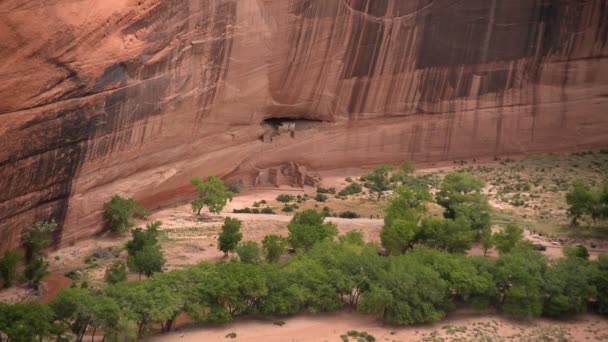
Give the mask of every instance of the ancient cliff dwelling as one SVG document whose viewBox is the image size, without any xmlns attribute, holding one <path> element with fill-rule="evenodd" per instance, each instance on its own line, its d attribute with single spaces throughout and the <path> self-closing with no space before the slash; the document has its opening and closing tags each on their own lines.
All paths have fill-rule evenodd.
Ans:
<svg viewBox="0 0 608 342">
<path fill-rule="evenodd" d="M 175 244 L 163 247 L 166 272 L 202 261 L 243 260 L 237 249 L 219 252 L 217 234 L 225 218 L 243 221 L 244 237 L 259 244 L 269 234 L 288 240 L 270 240 L 287 249 L 276 259 L 290 263 L 287 251 L 314 250 L 313 245 L 294 243 L 293 222 L 308 210 L 323 214 L 325 225 L 336 225 L 335 241 L 352 241 L 342 235 L 354 230 L 362 231 L 362 241 L 376 244 L 379 255 L 406 254 L 422 246 L 446 252 L 498 257 L 518 248 L 488 242 L 495 232 L 503 243 L 515 223 L 533 243 L 558 250 L 569 243 L 590 248 L 592 266 L 600 270 L 608 215 L 608 188 L 604 189 L 608 150 L 608 0 L 0 0 L 0 254 L 19 250 L 42 263 L 30 249 L 31 227 L 54 221 L 43 255 L 50 262 L 51 277 L 77 270 L 63 255 L 79 255 L 89 246 L 113 248 L 109 241 L 126 244 L 130 229 L 162 220 L 161 233 Z M 340 301 L 316 308 L 307 302 L 288 310 L 231 307 L 214 318 L 250 314 L 292 314 L 303 311 L 333 311 L 345 303 L 365 314 L 385 313 L 382 321 L 397 324 L 436 322 L 446 316 L 442 311 L 422 320 L 371 307 L 373 300 L 358 289 L 339 293 Z M 484 210 L 451 206 L 449 194 L 459 193 L 468 198 L 488 198 L 487 225 L 457 220 Z M 112 220 L 108 207 L 129 198 L 128 223 L 119 238 L 108 233 Z M 419 232 L 457 230 L 471 239 L 463 250 Z M 567 301 L 547 303 L 552 297 L 544 292 L 541 303 L 525 317 L 560 316 L 556 308 Z M 402 210 L 427 209 L 408 225 L 390 208 L 401 199 Z M 601 300 L 590 294 L 574 312 L 599 311 Z M 159 329 L 156 322 L 135 321 L 139 338 Z M 93 328 L 108 331 L 95 322 L 73 336 L 95 340 Z M 0 322 L 0 341 L 25 341 L 32 337 L 15 337 Z M 501 313 L 511 297 L 502 293 L 499 299 L 486 300 Z M 319 326 L 312 340 L 340 340 Z M 219 203 L 207 199 L 213 185 L 222 195 Z M 388 233 L 395 221 L 412 232 Z M 95 257 L 101 276 L 112 264 Z M 429 191 L 412 202 L 404 191 Z M 291 331 L 289 321 L 282 337 L 307 339 Z M 356 331 L 341 340 L 372 339 Z M 162 322 L 162 332 L 171 330 L 175 316 Z M 393 339 L 385 328 L 369 328 L 380 336 Z M 572 233 L 570 226 L 587 227 L 586 234 Z M 572 332 L 573 340 L 599 337 Z M 423 339 L 404 331 L 399 340 Z M 223 336 L 200 335 L 203 340 L 225 340 Z M 87 275 L 89 284 L 96 286 L 103 280 Z M 150 215 L 130 217 L 140 209 Z M 593 294 L 608 290 L 596 284 Z M 468 292 L 457 298 L 469 304 Z M 263 337 L 244 334 L 251 342 Z M 411 234 L 411 241 L 393 242 Z M 44 253 L 58 253 L 55 262 Z M 360 294 L 364 309 L 357 308 Z"/>
</svg>

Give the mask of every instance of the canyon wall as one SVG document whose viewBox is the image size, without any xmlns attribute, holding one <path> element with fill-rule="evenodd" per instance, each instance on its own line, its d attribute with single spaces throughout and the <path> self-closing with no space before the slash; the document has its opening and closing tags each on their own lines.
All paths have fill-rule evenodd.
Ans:
<svg viewBox="0 0 608 342">
<path fill-rule="evenodd" d="M 213 173 L 248 181 L 267 168 L 293 161 L 315 170 L 413 159 L 420 162 L 551 151 L 608 147 L 608 0 L 68 0 L 3 0 L 0 6 L 0 251 L 20 245 L 21 230 L 35 220 L 54 218 L 62 227 L 55 240 L 65 243 L 100 231 L 102 204 L 115 194 L 134 197 L 152 209 L 190 192 L 189 178 Z M 263 139 L 273 119 L 297 120 L 294 136 Z"/>
</svg>

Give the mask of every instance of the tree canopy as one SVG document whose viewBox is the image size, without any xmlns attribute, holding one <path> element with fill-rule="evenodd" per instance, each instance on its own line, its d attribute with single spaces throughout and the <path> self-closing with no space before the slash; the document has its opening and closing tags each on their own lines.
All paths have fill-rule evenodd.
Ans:
<svg viewBox="0 0 608 342">
<path fill-rule="evenodd" d="M 202 210 L 206 205 L 210 213 L 218 214 L 223 210 L 227 203 L 233 199 L 233 193 L 227 190 L 222 180 L 214 175 L 209 175 L 206 181 L 204 181 L 197 177 L 192 179 L 192 184 L 196 187 L 197 197 L 192 204 L 193 211 L 200 215 Z"/>
</svg>

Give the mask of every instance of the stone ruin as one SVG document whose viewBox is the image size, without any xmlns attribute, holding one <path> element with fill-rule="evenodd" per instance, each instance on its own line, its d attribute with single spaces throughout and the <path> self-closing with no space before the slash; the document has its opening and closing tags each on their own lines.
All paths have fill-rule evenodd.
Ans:
<svg viewBox="0 0 608 342">
<path fill-rule="evenodd" d="M 305 186 L 317 187 L 320 182 L 321 178 L 318 174 L 309 172 L 306 167 L 294 162 L 290 162 L 276 167 L 259 170 L 257 175 L 254 180 L 253 185 L 254 187 L 268 185 L 279 187 L 283 185 L 302 188 Z"/>
</svg>

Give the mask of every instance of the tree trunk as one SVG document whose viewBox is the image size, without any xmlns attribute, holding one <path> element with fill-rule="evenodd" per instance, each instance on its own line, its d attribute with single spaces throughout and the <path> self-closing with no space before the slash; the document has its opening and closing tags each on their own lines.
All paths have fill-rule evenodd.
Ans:
<svg viewBox="0 0 608 342">
<path fill-rule="evenodd" d="M 91 338 L 91 342 L 95 342 L 94 341 L 96 330 L 97 328 L 95 327 L 94 326 L 93 331 Z"/>
</svg>

